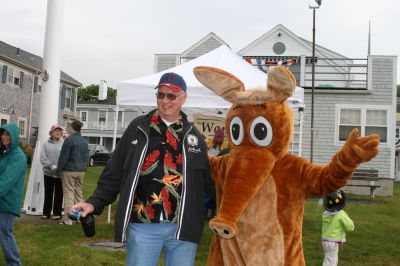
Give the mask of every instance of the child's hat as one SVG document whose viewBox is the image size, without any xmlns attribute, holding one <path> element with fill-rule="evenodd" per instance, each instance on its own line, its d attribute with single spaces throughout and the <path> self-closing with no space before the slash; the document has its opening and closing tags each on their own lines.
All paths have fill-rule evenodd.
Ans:
<svg viewBox="0 0 400 266">
<path fill-rule="evenodd" d="M 345 195 L 344 191 L 340 190 L 339 190 L 329 194 L 324 197 L 324 208 L 329 211 L 334 212 L 334 211 L 338 211 L 344 208 L 345 204 Z"/>
</svg>

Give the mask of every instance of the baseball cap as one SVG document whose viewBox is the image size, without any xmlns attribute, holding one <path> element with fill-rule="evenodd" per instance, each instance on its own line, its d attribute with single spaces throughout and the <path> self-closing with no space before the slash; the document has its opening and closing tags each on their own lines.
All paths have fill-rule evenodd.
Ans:
<svg viewBox="0 0 400 266">
<path fill-rule="evenodd" d="M 176 92 L 182 92 L 180 91 L 186 92 L 187 88 L 186 83 L 183 78 L 179 75 L 175 73 L 171 72 L 167 73 L 164 73 L 161 77 L 158 84 L 155 88 L 156 89 L 162 86 L 168 87 L 169 88 Z"/>
<path fill-rule="evenodd" d="M 60 129 L 63 130 L 63 127 L 57 124 L 53 125 L 52 125 L 50 130 L 52 131 L 56 129 Z"/>
</svg>

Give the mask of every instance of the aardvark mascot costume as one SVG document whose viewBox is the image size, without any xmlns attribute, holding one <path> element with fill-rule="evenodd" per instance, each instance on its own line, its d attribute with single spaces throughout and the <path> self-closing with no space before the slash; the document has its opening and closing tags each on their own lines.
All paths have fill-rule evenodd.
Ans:
<svg viewBox="0 0 400 266">
<path fill-rule="evenodd" d="M 336 153 L 327 165 L 312 164 L 303 158 L 288 154 L 288 149 L 293 132 L 293 122 L 292 111 L 284 101 L 292 95 L 295 87 L 295 78 L 287 68 L 280 66 L 269 69 L 267 88 L 251 88 L 245 91 L 243 83 L 236 77 L 229 73 L 217 68 L 199 66 L 194 69 L 195 76 L 202 84 L 232 104 L 225 121 L 230 149 L 230 153 L 221 157 L 209 157 L 216 192 L 218 215 L 210 221 L 209 226 L 216 234 L 213 238 L 208 259 L 208 265 L 213 266 L 225 265 L 229 266 L 254 265 L 285 265 L 292 266 L 305 264 L 302 246 L 302 225 L 305 200 L 311 195 L 324 195 L 345 186 L 359 164 L 371 160 L 378 152 L 379 139 L 378 135 L 359 137 L 358 130 L 354 129 L 340 151 Z"/>
</svg>

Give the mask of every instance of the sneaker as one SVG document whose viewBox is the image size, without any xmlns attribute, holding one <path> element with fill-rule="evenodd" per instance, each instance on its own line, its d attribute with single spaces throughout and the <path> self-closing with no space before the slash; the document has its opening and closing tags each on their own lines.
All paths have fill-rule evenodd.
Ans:
<svg viewBox="0 0 400 266">
<path fill-rule="evenodd" d="M 73 221 L 71 220 L 66 220 L 59 223 L 61 225 L 73 225 Z"/>
</svg>

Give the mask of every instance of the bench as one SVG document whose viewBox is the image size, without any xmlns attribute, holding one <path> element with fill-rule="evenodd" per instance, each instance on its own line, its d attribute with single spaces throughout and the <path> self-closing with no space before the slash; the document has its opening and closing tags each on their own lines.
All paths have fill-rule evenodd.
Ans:
<svg viewBox="0 0 400 266">
<path fill-rule="evenodd" d="M 372 200 L 375 196 L 375 190 L 380 187 L 380 185 L 375 183 L 375 182 L 379 180 L 378 174 L 378 170 L 374 169 L 357 169 L 353 174 L 351 180 L 357 181 L 357 183 L 351 183 L 347 184 L 347 186 L 352 187 L 365 187 L 370 189 L 370 199 Z"/>
</svg>

